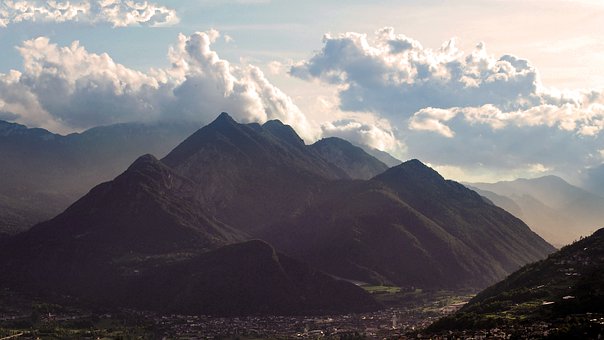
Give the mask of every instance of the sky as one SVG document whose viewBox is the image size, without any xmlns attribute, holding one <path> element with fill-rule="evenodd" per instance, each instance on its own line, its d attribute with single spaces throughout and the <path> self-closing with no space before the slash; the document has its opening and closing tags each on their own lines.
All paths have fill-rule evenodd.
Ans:
<svg viewBox="0 0 604 340">
<path fill-rule="evenodd" d="M 448 177 L 462 181 L 494 181 L 554 174 L 578 184 L 586 172 L 604 162 L 604 2 L 593 0 L 447 0 L 357 1 L 226 0 L 164 1 L 74 0 L 68 1 L 4 0 L 0 2 L 0 118 L 65 134 L 119 122 L 189 120 L 203 126 L 225 110 L 243 123 L 279 119 L 293 126 L 308 144 L 322 137 L 337 136 L 386 151 L 403 160 L 418 158 Z"/>
</svg>

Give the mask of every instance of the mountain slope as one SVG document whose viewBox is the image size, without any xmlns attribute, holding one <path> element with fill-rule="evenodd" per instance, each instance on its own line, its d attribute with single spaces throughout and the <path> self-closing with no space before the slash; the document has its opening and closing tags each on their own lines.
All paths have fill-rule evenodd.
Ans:
<svg viewBox="0 0 604 340">
<path fill-rule="evenodd" d="M 473 299 L 457 313 L 436 323 L 433 329 L 456 329 L 470 327 L 489 327 L 504 324 L 521 322 L 548 321 L 573 315 L 577 317 L 584 315 L 591 319 L 590 313 L 604 313 L 604 229 L 600 229 L 590 236 L 563 248 L 546 259 L 526 266 L 514 273 L 504 280 L 484 290 Z"/>
<path fill-rule="evenodd" d="M 433 170 L 414 159 L 394 167 L 366 182 L 339 182 L 321 192 L 321 198 L 295 219 L 277 224 L 263 232 L 262 236 L 279 248 L 320 268 L 340 276 L 368 282 L 437 288 L 470 286 L 483 287 L 500 279 L 522 265 L 542 258 L 555 250 L 534 233 L 522 222 L 505 211 L 486 202 L 480 196 L 457 183 L 445 180 Z"/>
<path fill-rule="evenodd" d="M 194 201 L 189 190 L 189 181 L 175 174 L 151 155 L 141 157 L 121 175 L 112 181 L 100 184 L 58 216 L 8 240 L 11 245 L 3 250 L 2 258 L 10 260 L 4 263 L 12 285 L 37 291 L 63 291 L 73 294 L 105 296 L 112 291 L 105 286 L 111 282 L 121 282 L 125 275 L 155 262 L 163 262 L 245 239 L 245 235 L 207 216 Z"/>
<path fill-rule="evenodd" d="M 142 275 L 141 280 L 134 291 L 142 296 L 134 296 L 133 305 L 147 308 L 190 313 L 202 313 L 226 315 L 273 314 L 284 315 L 301 313 L 352 312 L 375 310 L 378 306 L 368 293 L 352 284 L 334 279 L 282 254 L 276 253 L 272 247 L 262 241 L 249 241 L 242 243 L 226 246 L 211 252 L 202 254 L 191 259 L 150 271 Z M 155 297 L 150 300 L 143 297 Z"/>
<path fill-rule="evenodd" d="M 604 198 L 574 186 L 555 176 L 546 176 L 533 179 L 520 179 L 506 182 L 490 183 L 474 183 L 470 185 L 480 189 L 490 191 L 513 200 L 521 209 L 520 217 L 538 233 L 552 243 L 559 245 L 567 244 L 583 236 L 589 235 L 596 229 L 604 224 Z"/>
</svg>

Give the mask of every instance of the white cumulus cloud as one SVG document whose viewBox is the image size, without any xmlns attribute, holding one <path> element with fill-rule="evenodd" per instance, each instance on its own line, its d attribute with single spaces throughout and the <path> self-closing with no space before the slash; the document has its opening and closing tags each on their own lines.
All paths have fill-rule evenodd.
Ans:
<svg viewBox="0 0 604 340">
<path fill-rule="evenodd" d="M 369 112 L 389 121 L 398 140 L 406 145 L 409 157 L 417 157 L 437 166 L 459 169 L 481 168 L 531 171 L 537 174 L 546 171 L 570 172 L 594 165 L 594 156 L 604 143 L 604 99 L 602 89 L 560 90 L 542 85 L 538 70 L 527 60 L 511 55 L 494 56 L 488 53 L 484 44 L 479 42 L 469 54 L 457 48 L 455 39 L 448 40 L 437 49 L 425 48 L 419 41 L 395 32 L 392 28 L 382 28 L 373 36 L 353 32 L 323 36 L 323 47 L 309 58 L 293 64 L 289 73 L 298 78 L 330 84 L 337 90 L 339 109 L 352 115 L 357 112 Z"/>
<path fill-rule="evenodd" d="M 404 153 L 405 146 L 396 138 L 391 127 L 387 124 L 376 122 L 363 122 L 358 119 L 352 118 L 323 123 L 321 126 L 323 136 L 336 136 L 347 140 L 357 145 L 368 146 L 382 151 L 386 150 L 398 155 Z"/>
<path fill-rule="evenodd" d="M 0 27 L 5 27 L 9 25 L 24 22 L 52 22 L 56 23 L 71 22 L 77 22 L 93 24 L 100 23 L 106 23 L 116 27 L 123 27 L 136 25 L 159 26 L 171 25 L 177 23 L 179 19 L 174 9 L 145 1 L 121 0 L 93 0 L 71 1 L 60 1 L 52 0 L 48 1 L 30 0 L 5 0 L 0 5 Z"/>
<path fill-rule="evenodd" d="M 207 32 L 198 32 L 189 36 L 179 35 L 177 43 L 169 49 L 168 56 L 172 66 L 165 69 L 153 69 L 147 72 L 136 71 L 116 62 L 107 54 L 97 54 L 89 52 L 76 41 L 68 46 L 59 46 L 50 42 L 46 37 L 25 41 L 18 49 L 23 58 L 24 66 L 23 72 L 15 71 L 0 75 L 0 112 L 16 121 L 32 126 L 40 126 L 63 132 L 78 130 L 100 125 L 132 121 L 173 120 L 188 120 L 205 124 L 223 110 L 229 112 L 242 121 L 265 121 L 269 119 L 279 119 L 295 127 L 305 139 L 315 139 L 319 129 L 314 129 L 303 114 L 288 96 L 268 81 L 260 69 L 251 65 L 236 66 L 223 59 L 210 47 L 218 37 L 220 32 L 213 30 Z"/>
</svg>

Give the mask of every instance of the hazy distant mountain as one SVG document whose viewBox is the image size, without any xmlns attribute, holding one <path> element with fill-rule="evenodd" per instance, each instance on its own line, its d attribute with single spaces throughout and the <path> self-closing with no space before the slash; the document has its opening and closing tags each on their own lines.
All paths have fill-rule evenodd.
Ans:
<svg viewBox="0 0 604 340">
<path fill-rule="evenodd" d="M 369 154 L 379 160 L 385 164 L 389 167 L 392 167 L 398 165 L 402 163 L 402 161 L 394 157 L 388 153 L 365 145 L 361 145 L 363 146 L 359 146 Z"/>
<path fill-rule="evenodd" d="M 584 189 L 603 197 L 604 197 L 604 164 L 591 168 L 586 171 L 586 176 L 582 184 L 582 186 Z"/>
<path fill-rule="evenodd" d="M 345 171 L 350 178 L 359 179 L 369 179 L 383 172 L 388 169 L 387 165 L 367 153 L 361 148 L 353 145 L 348 141 L 335 137 L 320 139 L 309 147 L 318 153 L 325 161 L 333 163 Z"/>
<path fill-rule="evenodd" d="M 502 281 L 482 291 L 457 313 L 436 323 L 432 328 L 437 329 L 455 329 L 493 327 L 503 324 L 517 324 L 544 320 L 549 322 L 571 316 L 575 318 L 587 314 L 587 322 L 594 318 L 586 313 L 604 313 L 604 229 L 600 229 L 590 236 L 564 248 L 542 261 L 525 266 Z M 590 338 L 588 335 L 580 338 Z"/>
<path fill-rule="evenodd" d="M 141 307 L 166 312 L 229 314 L 336 312 L 376 309 L 377 305 L 367 293 L 352 284 L 336 280 L 305 265 L 275 252 L 271 247 L 259 241 L 222 247 L 250 237 L 209 216 L 195 200 L 192 182 L 174 172 L 151 155 L 141 157 L 122 174 L 112 181 L 100 184 L 58 216 L 10 239 L 7 246 L 0 250 L 0 276 L 4 278 L 2 285 L 44 296 L 63 294 L 72 295 L 85 302 L 109 306 Z"/>
<path fill-rule="evenodd" d="M 533 179 L 520 179 L 513 181 L 490 183 L 472 183 L 470 186 L 495 193 L 510 199 L 521 209 L 520 217 L 534 230 L 547 240 L 553 244 L 562 245 L 567 244 L 583 236 L 589 235 L 595 230 L 604 225 L 604 198 L 572 185 L 557 176 L 546 176 Z M 487 193 L 486 197 L 492 200 L 495 204 L 502 203 L 501 200 L 493 199 Z"/>
<path fill-rule="evenodd" d="M 470 185 L 465 185 L 470 189 L 475 191 L 482 196 L 487 199 L 492 203 L 504 209 L 512 214 L 517 217 L 522 219 L 523 217 L 522 209 L 520 207 L 515 201 L 510 198 L 506 196 L 499 195 L 491 191 L 484 190 L 474 187 Z"/>
<path fill-rule="evenodd" d="M 31 129 L 22 125 L 0 121 L 0 191 L 0 231 L 13 233 L 27 228 L 35 223 L 55 216 L 98 183 L 111 179 L 126 169 L 131 162 L 143 153 L 151 153 L 162 156 L 174 147 L 194 130 L 194 126 L 185 123 L 129 124 L 121 124 L 91 129 L 79 134 L 72 134 L 65 136 L 51 133 L 43 129 Z"/>
<path fill-rule="evenodd" d="M 522 265 L 542 258 L 555 249 L 530 230 L 524 223 L 503 210 L 484 201 L 482 197 L 455 182 L 444 180 L 441 175 L 414 159 L 394 167 L 366 182 L 340 182 L 321 192 L 320 199 L 291 221 L 277 224 L 264 232 L 263 236 L 279 248 L 322 269 L 340 276 L 368 282 L 427 287 L 481 287 L 498 280 Z"/>
</svg>

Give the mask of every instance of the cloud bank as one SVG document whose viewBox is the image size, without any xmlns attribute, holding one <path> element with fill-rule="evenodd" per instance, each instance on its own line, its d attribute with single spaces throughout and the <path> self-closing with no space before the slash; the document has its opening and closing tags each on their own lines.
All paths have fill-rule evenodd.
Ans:
<svg viewBox="0 0 604 340">
<path fill-rule="evenodd" d="M 103 23 L 112 25 L 114 27 L 123 27 L 136 25 L 155 26 L 164 26 L 176 24 L 179 20 L 175 10 L 145 1 L 121 0 L 98 0 L 76 1 L 59 1 L 53 0 L 49 1 L 27 0 L 5 0 L 0 5 L 0 27 L 6 27 L 11 24 L 15 24 L 23 22 L 51 22 L 55 23 L 76 22 L 91 24 Z"/>
<path fill-rule="evenodd" d="M 32 126 L 40 126 L 63 132 L 86 129 L 94 126 L 133 121 L 176 120 L 189 120 L 200 124 L 207 123 L 222 111 L 232 112 L 240 121 L 265 121 L 269 119 L 279 119 L 294 126 L 306 138 L 314 138 L 317 133 L 289 97 L 269 82 L 260 69 L 251 65 L 235 66 L 223 59 L 210 47 L 219 36 L 219 32 L 212 30 L 207 32 L 198 32 L 189 36 L 179 35 L 177 43 L 169 49 L 168 57 L 172 66 L 165 69 L 153 69 L 147 72 L 136 71 L 114 61 L 109 55 L 90 53 L 76 41 L 69 46 L 62 47 L 52 43 L 45 37 L 25 41 L 18 49 L 24 61 L 23 72 L 13 70 L 5 74 L 0 74 L 0 112 L 16 121 Z"/>
<path fill-rule="evenodd" d="M 338 88 L 340 109 L 345 112 L 370 112 L 379 118 L 387 119 L 397 133 L 396 137 L 406 145 L 409 157 L 418 157 L 433 164 L 469 168 L 473 167 L 517 169 L 534 169 L 536 174 L 543 169 L 568 171 L 604 161 L 598 151 L 604 143 L 604 97 L 600 89 L 565 91 L 549 88 L 542 84 L 537 69 L 526 60 L 512 55 L 494 57 L 488 53 L 484 44 L 480 42 L 469 54 L 457 49 L 455 39 L 447 41 L 438 49 L 425 48 L 418 41 L 394 32 L 393 28 L 385 28 L 376 32 L 374 37 L 352 32 L 336 35 L 324 35 L 323 48 L 307 60 L 302 60 L 291 67 L 290 74 L 301 79 L 331 84 Z"/>
</svg>

